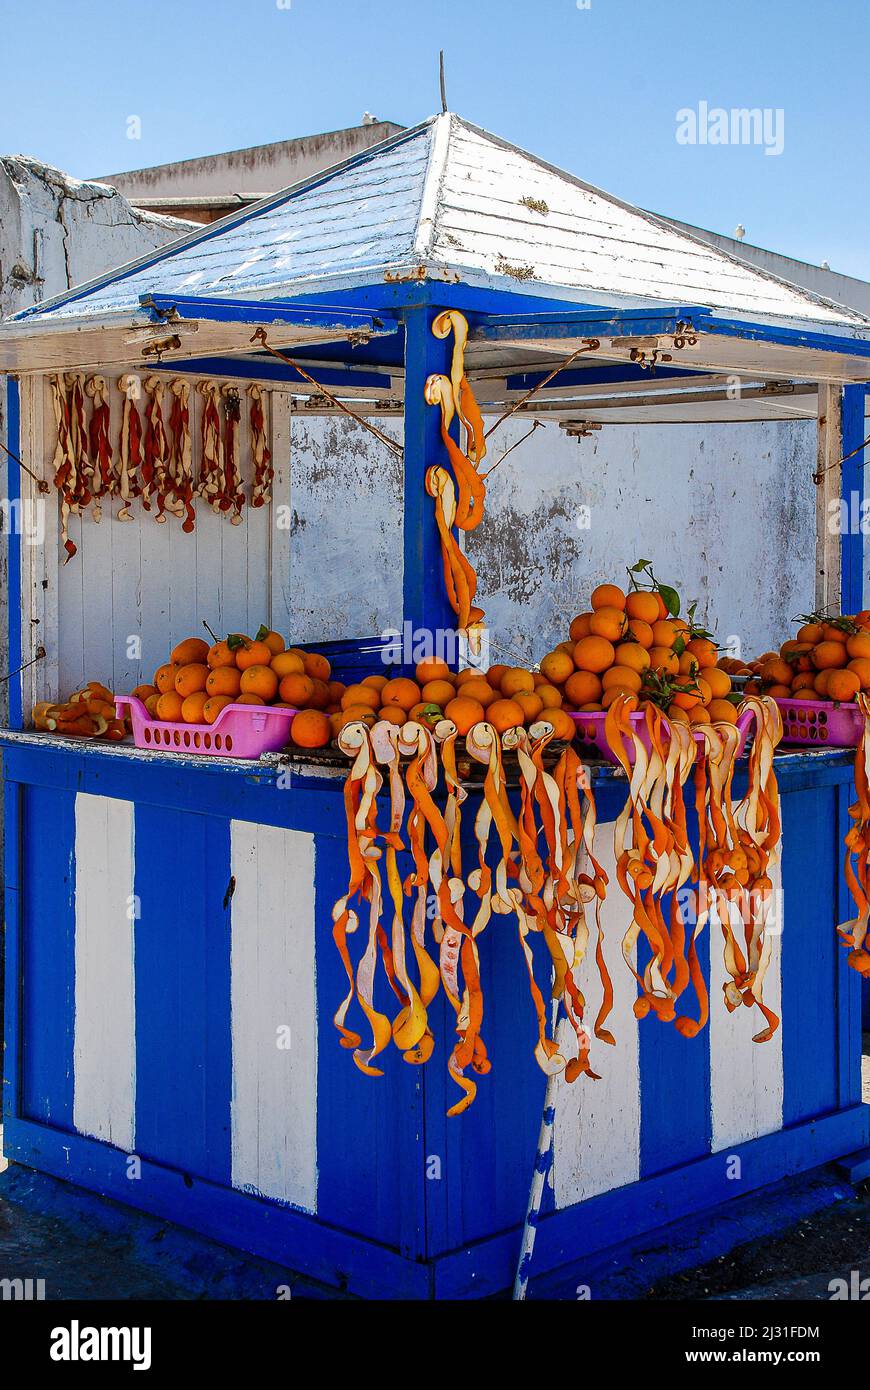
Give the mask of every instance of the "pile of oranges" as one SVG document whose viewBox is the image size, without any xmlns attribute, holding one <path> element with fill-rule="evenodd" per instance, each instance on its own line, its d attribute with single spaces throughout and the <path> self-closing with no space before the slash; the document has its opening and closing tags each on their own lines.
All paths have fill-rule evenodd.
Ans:
<svg viewBox="0 0 870 1390">
<path fill-rule="evenodd" d="M 745 687 L 747 693 L 763 693 L 773 697 L 839 703 L 853 703 L 859 692 L 870 690 L 870 609 L 853 616 L 828 617 L 822 614 L 811 614 L 799 629 L 795 638 L 783 643 L 778 652 L 768 651 L 745 666 L 733 661 L 727 664 L 732 674 L 746 674 L 752 677 Z"/>
<path fill-rule="evenodd" d="M 563 708 L 563 692 L 542 673 L 499 664 L 485 670 L 470 667 L 455 674 L 442 659 L 432 657 L 416 664 L 415 678 L 370 675 L 343 690 L 340 709 L 331 716 L 334 737 L 345 724 L 359 720 L 369 724 L 382 719 L 399 726 L 412 719 L 432 729 L 442 719 L 453 721 L 460 735 L 466 735 L 473 726 L 485 720 L 499 732 L 530 725 L 545 717 L 553 725 L 556 738 L 570 742 L 575 732 L 574 724 Z"/>
<path fill-rule="evenodd" d="M 718 663 L 718 650 L 712 638 L 690 620 L 673 615 L 658 589 L 635 589 L 627 593 L 615 584 L 605 583 L 593 590 L 590 609 L 577 615 L 570 624 L 568 638 L 542 659 L 539 671 L 561 692 L 565 709 L 586 712 L 602 712 L 621 694 L 636 697 L 639 710 L 652 703 L 662 709 L 670 719 L 687 723 L 736 722 L 739 699 L 732 692 L 731 676 Z"/>
<path fill-rule="evenodd" d="M 198 637 L 187 637 L 172 650 L 168 661 L 157 669 L 151 683 L 140 685 L 131 693 L 143 702 L 152 718 L 173 723 L 213 724 L 226 705 L 239 704 L 295 709 L 299 711 L 291 725 L 291 739 L 302 747 L 323 747 L 332 738 L 331 714 L 339 710 L 344 684 L 330 680 L 331 666 L 325 655 L 287 647 L 280 634 L 262 627 L 254 639 L 239 633 L 210 645 Z"/>
</svg>

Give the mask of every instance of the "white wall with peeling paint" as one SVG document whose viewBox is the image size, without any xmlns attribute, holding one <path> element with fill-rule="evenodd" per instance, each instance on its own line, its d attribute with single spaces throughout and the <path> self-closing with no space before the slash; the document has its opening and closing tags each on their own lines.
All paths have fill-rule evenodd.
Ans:
<svg viewBox="0 0 870 1390">
<path fill-rule="evenodd" d="M 518 448 L 490 478 L 485 521 L 469 538 L 468 552 L 479 574 L 478 595 L 487 614 L 493 660 L 533 661 L 565 637 L 570 618 L 587 606 L 590 589 L 603 580 L 624 581 L 625 567 L 641 557 L 651 559 L 658 577 L 677 586 L 717 628 L 721 640 L 736 635 L 748 655 L 783 641 L 795 615 L 812 607 L 814 591 L 815 493 L 812 481 L 816 444 L 815 422 L 791 421 L 733 425 L 608 427 L 578 442 L 551 423 Z M 401 467 L 386 448 L 348 420 L 294 418 L 291 461 L 293 525 L 290 541 L 294 630 L 299 640 L 370 635 L 400 621 L 402 588 Z M 528 421 L 509 421 L 492 437 L 489 466 L 528 431 Z"/>
</svg>

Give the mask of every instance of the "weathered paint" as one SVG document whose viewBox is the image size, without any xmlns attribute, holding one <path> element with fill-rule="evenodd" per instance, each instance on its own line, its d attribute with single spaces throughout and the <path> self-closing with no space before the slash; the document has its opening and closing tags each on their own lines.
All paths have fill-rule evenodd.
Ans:
<svg viewBox="0 0 870 1390">
<path fill-rule="evenodd" d="M 232 1185 L 314 1212 L 317 1205 L 317 1034 L 314 887 L 314 840 L 313 835 L 234 820 L 231 825 L 231 869 L 234 885 L 231 906 L 231 992 L 233 1068 L 232 1099 Z"/>
<path fill-rule="evenodd" d="M 77 1131 L 129 1151 L 134 1147 L 135 1107 L 134 896 L 134 838 L 133 803 L 79 792 L 75 804 L 75 999 L 73 1120 Z"/>
</svg>

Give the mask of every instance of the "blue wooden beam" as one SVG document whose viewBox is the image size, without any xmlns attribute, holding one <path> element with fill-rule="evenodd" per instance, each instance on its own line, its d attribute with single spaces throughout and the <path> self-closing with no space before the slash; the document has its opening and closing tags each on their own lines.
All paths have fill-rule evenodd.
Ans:
<svg viewBox="0 0 870 1390">
<path fill-rule="evenodd" d="M 439 536 L 435 520 L 434 505 L 425 488 L 427 468 L 444 460 L 444 448 L 440 433 L 440 409 L 426 404 L 424 393 L 426 380 L 433 373 L 449 375 L 453 339 L 439 340 L 431 333 L 431 325 L 440 309 L 418 308 L 406 313 L 404 497 L 404 537 L 403 618 L 417 632 L 428 633 L 434 643 L 437 633 L 455 630 L 455 617 L 447 600 Z"/>
<path fill-rule="evenodd" d="M 187 374 L 248 380 L 253 378 L 299 386 L 305 385 L 299 374 L 289 365 L 270 356 L 255 355 L 238 358 L 220 356 L 192 358 L 152 364 L 154 370 L 173 376 Z M 390 377 L 338 364 L 311 366 L 308 351 L 303 354 L 308 365 L 306 369 L 323 385 L 333 388 L 389 388 Z M 317 348 L 310 350 L 319 356 Z"/>
<path fill-rule="evenodd" d="M 387 334 L 398 331 L 396 321 L 388 322 L 369 312 L 338 306 L 332 308 L 295 301 L 252 300 L 223 297 L 193 296 L 154 293 L 139 296 L 140 304 L 156 323 L 164 322 L 167 315 L 176 313 L 185 318 L 256 325 L 284 325 L 316 328 L 381 331 Z"/>
<path fill-rule="evenodd" d="M 7 563 L 8 575 L 8 671 L 17 672 L 22 663 L 21 630 L 21 565 L 22 521 L 9 525 Z M 10 507 L 9 518 L 20 517 L 21 473 L 17 460 L 21 453 L 20 391 L 17 378 L 9 376 L 7 380 L 6 440 L 10 455 L 6 457 L 6 492 Z M 18 729 L 23 728 L 22 693 L 22 677 L 17 673 L 8 680 L 9 723 L 11 728 Z M 48 505 L 44 498 L 38 498 L 38 505 Z"/>
</svg>

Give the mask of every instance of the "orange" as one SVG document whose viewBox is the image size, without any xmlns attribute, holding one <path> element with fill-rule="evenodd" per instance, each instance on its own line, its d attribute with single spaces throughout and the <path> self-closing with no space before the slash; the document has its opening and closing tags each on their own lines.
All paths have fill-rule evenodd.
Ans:
<svg viewBox="0 0 870 1390">
<path fill-rule="evenodd" d="M 184 640 L 175 647 L 170 656 L 170 661 L 182 665 L 205 662 L 210 649 L 208 643 L 198 637 L 192 637 Z"/>
<path fill-rule="evenodd" d="M 464 668 L 454 676 L 456 686 L 459 687 L 468 681 L 474 679 L 487 679 L 494 689 L 499 688 L 493 682 L 486 672 L 479 668 L 473 666 Z M 509 668 L 505 667 L 499 667 L 490 669 L 497 670 L 502 674 Z"/>
<path fill-rule="evenodd" d="M 710 715 L 706 707 L 702 704 L 698 704 L 687 711 L 690 724 L 708 724 L 710 721 Z"/>
<path fill-rule="evenodd" d="M 395 705 L 382 706 L 378 714 L 378 719 L 392 724 L 398 726 L 404 725 L 408 718 L 407 712 L 399 706 Z"/>
<path fill-rule="evenodd" d="M 152 695 L 161 693 L 157 689 L 155 685 L 151 684 L 143 684 L 136 687 L 132 692 L 132 696 L 145 703 Z"/>
<path fill-rule="evenodd" d="M 790 685 L 793 677 L 792 669 L 789 664 L 780 658 L 776 658 L 763 664 L 760 671 L 761 680 L 765 683 Z"/>
<path fill-rule="evenodd" d="M 672 698 L 672 708 L 674 705 L 687 711 L 701 703 L 701 698 L 700 693 L 689 691 L 677 691 Z"/>
<path fill-rule="evenodd" d="M 215 643 L 209 650 L 206 658 L 208 666 L 214 669 L 220 667 L 235 666 L 235 650 L 231 648 L 226 640 Z"/>
<path fill-rule="evenodd" d="M 817 645 L 812 652 L 812 661 L 817 670 L 841 668 L 846 666 L 849 658 L 845 644 L 834 640 L 825 640 Z"/>
<path fill-rule="evenodd" d="M 153 695 L 148 697 L 144 703 L 149 715 L 153 719 L 159 717 L 157 713 L 157 708 L 159 701 L 162 697 L 158 692 Z"/>
<path fill-rule="evenodd" d="M 655 624 L 660 619 L 660 608 L 656 594 L 646 591 L 636 591 L 628 594 L 626 599 L 625 608 L 630 619 L 643 621 L 647 625 Z"/>
<path fill-rule="evenodd" d="M 523 711 L 527 725 L 533 723 L 544 709 L 543 702 L 537 693 L 520 692 L 513 698 Z"/>
<path fill-rule="evenodd" d="M 331 675 L 331 665 L 327 658 L 321 654 L 314 652 L 304 654 L 304 665 L 305 673 L 313 679 L 317 679 L 327 682 Z"/>
<path fill-rule="evenodd" d="M 318 748 L 326 746 L 330 741 L 332 733 L 329 717 L 320 711 L 312 710 L 300 711 L 293 719 L 290 728 L 290 740 L 298 746 L 308 748 Z"/>
<path fill-rule="evenodd" d="M 641 673 L 651 665 L 650 653 L 638 643 L 627 642 L 616 646 L 614 660 L 617 665 L 628 667 L 636 672 Z"/>
<path fill-rule="evenodd" d="M 854 659 L 861 658 L 870 658 L 870 633 L 866 632 L 862 632 L 848 637 L 846 645 L 849 656 Z"/>
<path fill-rule="evenodd" d="M 540 671 L 547 683 L 557 686 L 563 685 L 575 669 L 572 657 L 564 651 L 553 651 L 545 656 L 540 663 Z"/>
<path fill-rule="evenodd" d="M 696 655 L 686 650 L 678 657 L 678 670 L 680 675 L 689 676 L 694 676 L 699 671 L 699 665 Z"/>
<path fill-rule="evenodd" d="M 815 675 L 811 672 L 801 672 L 796 675 L 793 681 L 791 689 L 793 694 L 802 689 L 815 689 Z"/>
<path fill-rule="evenodd" d="M 234 667 L 219 667 L 211 669 L 206 679 L 205 688 L 207 693 L 211 696 L 218 696 L 235 697 L 240 693 L 242 676 L 240 672 Z"/>
<path fill-rule="evenodd" d="M 594 702 L 590 702 L 579 707 L 579 712 L 603 712 L 603 707 L 600 703 Z"/>
<path fill-rule="evenodd" d="M 421 698 L 424 702 L 437 704 L 443 708 L 456 694 L 454 685 L 446 679 L 433 679 L 426 682 L 421 688 Z M 466 684 L 472 685 L 472 681 Z"/>
<path fill-rule="evenodd" d="M 630 624 L 630 635 L 634 641 L 646 649 L 650 649 L 654 644 L 653 628 L 649 624 L 639 619 L 635 619 Z"/>
<path fill-rule="evenodd" d="M 773 684 L 766 688 L 765 693 L 774 698 L 787 698 L 791 697 L 793 693 L 790 686 L 782 684 Z"/>
<path fill-rule="evenodd" d="M 828 685 L 832 672 L 829 670 L 825 669 L 818 672 L 815 676 L 814 683 L 815 689 L 820 698 L 827 698 L 827 693 Z"/>
<path fill-rule="evenodd" d="M 161 694 L 157 703 L 157 717 L 161 720 L 176 722 L 182 719 L 183 698 L 173 690 Z"/>
<path fill-rule="evenodd" d="M 277 632 L 270 630 L 264 631 L 262 627 L 258 633 L 257 639 L 263 642 L 269 649 L 273 656 L 277 655 L 283 652 L 285 648 L 285 641 Z"/>
<path fill-rule="evenodd" d="M 568 656 L 572 654 L 575 643 L 573 640 L 567 640 L 556 644 L 554 650 L 567 652 Z"/>
<path fill-rule="evenodd" d="M 303 674 L 292 674 L 282 678 L 279 683 L 279 691 L 281 700 L 296 708 L 300 708 L 308 702 L 314 690 L 313 681 L 307 676 Z"/>
<path fill-rule="evenodd" d="M 287 675 L 304 673 L 304 664 L 302 658 L 297 654 L 285 651 L 281 651 L 273 656 L 270 664 L 272 669 L 280 680 Z"/>
<path fill-rule="evenodd" d="M 331 702 L 339 703 L 346 689 L 346 685 L 342 681 L 333 680 L 327 683 L 327 687 Z"/>
<path fill-rule="evenodd" d="M 696 683 L 701 696 L 702 702 L 708 706 L 713 697 L 712 690 L 709 684 L 704 678 L 698 677 Z"/>
<path fill-rule="evenodd" d="M 422 686 L 434 680 L 446 680 L 450 678 L 451 672 L 447 663 L 441 659 L 433 657 L 424 659 L 417 663 L 415 670 L 415 674 L 418 684 Z"/>
<path fill-rule="evenodd" d="M 274 655 L 264 642 L 247 640 L 235 652 L 235 663 L 238 669 L 243 671 L 254 665 L 269 666 Z"/>
<path fill-rule="evenodd" d="M 368 686 L 380 692 L 387 683 L 388 679 L 387 675 L 381 675 L 377 674 L 364 677 L 361 684 Z"/>
<path fill-rule="evenodd" d="M 700 668 L 704 669 L 715 666 L 718 659 L 718 651 L 714 643 L 704 638 L 694 638 L 687 643 L 687 650 L 696 656 Z"/>
<path fill-rule="evenodd" d="M 608 640 L 600 636 L 591 635 L 580 640 L 574 647 L 573 660 L 578 670 L 596 673 L 601 673 L 614 663 L 615 657 L 615 650 L 613 644 Z"/>
<path fill-rule="evenodd" d="M 259 706 L 265 706 L 266 703 L 262 697 L 256 694 L 249 692 L 241 693 L 237 698 L 236 703 L 243 704 L 249 704 Z"/>
<path fill-rule="evenodd" d="M 859 676 L 854 671 L 846 670 L 834 670 L 831 675 L 828 682 L 828 698 L 836 702 L 853 702 L 861 686 Z"/>
<path fill-rule="evenodd" d="M 543 711 L 540 717 L 540 721 L 546 721 L 553 726 L 555 738 L 567 742 L 573 741 L 577 731 L 575 723 L 564 709 L 550 708 Z"/>
<path fill-rule="evenodd" d="M 227 695 L 212 695 L 204 702 L 202 713 L 202 722 L 213 725 L 222 709 L 233 702 Z M 191 699 L 196 697 L 187 697 Z"/>
<path fill-rule="evenodd" d="M 708 714 L 713 722 L 723 722 L 736 723 L 738 717 L 737 710 L 734 704 L 723 698 L 713 698 L 708 707 Z"/>
<path fill-rule="evenodd" d="M 654 646 L 649 650 L 650 665 L 653 670 L 672 675 L 679 674 L 679 658 L 670 647 L 660 646 Z"/>
<path fill-rule="evenodd" d="M 494 689 L 499 689 L 501 680 L 509 668 L 507 665 L 497 663 L 489 667 L 485 675 Z M 466 672 L 460 672 L 460 681 Z"/>
<path fill-rule="evenodd" d="M 491 723 L 498 733 L 502 733 L 511 728 L 520 727 L 524 724 L 524 713 L 522 707 L 514 700 L 510 698 L 503 698 L 495 701 L 489 706 L 485 713 L 486 720 Z"/>
<path fill-rule="evenodd" d="M 381 701 L 386 704 L 396 704 L 409 711 L 421 698 L 421 690 L 416 682 L 408 678 L 400 677 L 388 681 L 381 692 Z"/>
<path fill-rule="evenodd" d="M 242 693 L 249 693 L 259 695 L 267 702 L 275 698 L 279 687 L 279 680 L 277 674 L 268 666 L 256 665 L 247 668 L 241 675 L 240 684 Z"/>
<path fill-rule="evenodd" d="M 210 698 L 203 689 L 187 696 L 182 702 L 182 718 L 186 723 L 199 724 L 204 722 L 204 708 Z"/>
<path fill-rule="evenodd" d="M 585 612 L 576 616 L 572 621 L 569 628 L 569 636 L 571 641 L 575 643 L 591 633 L 590 625 L 592 614 L 591 612 Z"/>
<path fill-rule="evenodd" d="M 536 685 L 535 693 L 542 701 L 544 709 L 555 708 L 561 707 L 563 698 L 562 692 L 556 686 L 544 683 Z"/>
<path fill-rule="evenodd" d="M 465 735 L 475 725 L 485 720 L 486 716 L 484 708 L 477 700 L 460 694 L 450 701 L 444 709 L 444 717 L 454 723 L 460 735 Z"/>
<path fill-rule="evenodd" d="M 848 639 L 849 634 L 840 627 L 829 623 L 824 623 L 822 630 L 822 641 L 835 641 L 841 643 L 845 646 Z"/>
<path fill-rule="evenodd" d="M 598 611 L 605 608 L 616 609 L 624 613 L 626 608 L 626 595 L 618 586 L 605 583 L 596 587 L 591 596 L 591 605 L 593 610 Z"/>
<path fill-rule="evenodd" d="M 498 698 L 498 692 L 492 688 L 488 680 L 482 677 L 462 682 L 459 692 L 462 696 L 476 701 L 486 708 Z M 435 701 L 443 706 L 443 701 Z M 449 698 L 454 698 L 452 692 Z"/>
<path fill-rule="evenodd" d="M 636 670 L 628 666 L 617 664 L 608 669 L 602 676 L 601 683 L 605 692 L 616 686 L 622 689 L 636 693 L 640 692 L 642 684 L 641 676 Z"/>
<path fill-rule="evenodd" d="M 359 683 L 347 686 L 341 698 L 341 704 L 344 709 L 359 705 L 363 705 L 374 711 L 378 709 L 382 701 L 380 692 L 374 687 Z M 307 675 L 302 678 L 310 687 L 310 691 L 303 702 L 307 704 L 314 693 L 314 681 Z"/>
<path fill-rule="evenodd" d="M 814 623 L 804 624 L 798 631 L 797 636 L 798 641 L 815 645 L 821 641 L 823 636 L 823 628 L 822 624 Z"/>
<path fill-rule="evenodd" d="M 321 710 L 325 710 L 330 703 L 329 689 L 327 685 L 324 681 L 314 678 L 312 682 L 314 689 L 307 703 L 307 707 Z"/>
<path fill-rule="evenodd" d="M 379 715 L 367 705 L 352 705 L 340 711 L 344 719 L 344 723 L 357 722 L 361 720 L 369 724 L 373 724 Z M 314 711 L 318 714 L 322 711 Z"/>
<path fill-rule="evenodd" d="M 612 686 L 603 693 L 601 699 L 601 704 L 603 709 L 608 709 L 619 696 L 630 697 L 636 700 L 636 692 L 624 685 L 618 684 Z"/>
<path fill-rule="evenodd" d="M 732 686 L 731 678 L 729 674 L 718 667 L 706 668 L 704 679 L 709 686 L 714 699 L 723 699 L 730 693 Z"/>
<path fill-rule="evenodd" d="M 667 711 L 667 718 L 672 722 L 680 722 L 686 724 L 691 723 L 688 713 L 685 709 L 672 702 Z"/>
<path fill-rule="evenodd" d="M 605 638 L 612 642 L 616 642 L 627 632 L 628 622 L 624 611 L 615 607 L 602 607 L 595 611 L 590 621 L 590 633 Z"/>
<path fill-rule="evenodd" d="M 603 689 L 602 682 L 598 675 L 586 670 L 582 670 L 574 673 L 565 684 L 564 691 L 565 695 L 570 702 L 578 706 L 583 704 L 599 701 Z"/>
<path fill-rule="evenodd" d="M 154 685 L 160 693 L 165 693 L 174 690 L 174 684 L 175 676 L 179 668 L 178 663 L 168 663 L 157 669 L 154 678 Z"/>
<path fill-rule="evenodd" d="M 653 642 L 656 647 L 672 647 L 680 634 L 677 628 L 672 622 L 661 619 L 652 624 Z"/>
<path fill-rule="evenodd" d="M 848 669 L 854 672 L 859 678 L 863 689 L 870 688 L 870 659 L 862 658 L 855 658 L 848 663 Z"/>
<path fill-rule="evenodd" d="M 175 676 L 175 690 L 183 699 L 194 693 L 205 691 L 209 670 L 208 666 L 204 663 L 192 663 L 179 668 Z"/>
<path fill-rule="evenodd" d="M 502 695 L 508 698 L 522 691 L 530 692 L 534 691 L 534 678 L 527 669 L 510 667 L 501 679 L 500 688 Z"/>
</svg>

